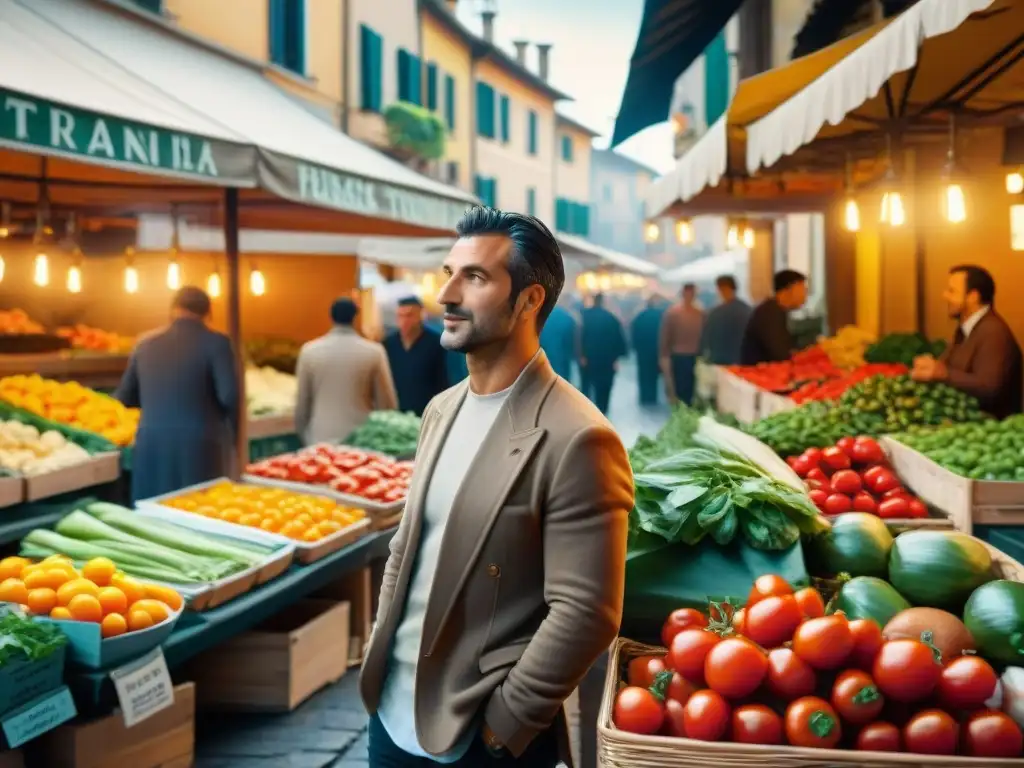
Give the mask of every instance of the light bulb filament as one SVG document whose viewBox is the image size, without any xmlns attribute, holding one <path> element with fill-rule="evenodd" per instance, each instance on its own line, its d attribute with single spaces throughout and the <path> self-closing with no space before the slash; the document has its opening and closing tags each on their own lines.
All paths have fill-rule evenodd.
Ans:
<svg viewBox="0 0 1024 768">
<path fill-rule="evenodd" d="M 34 260 L 33 281 L 38 287 L 46 287 L 49 283 L 49 271 L 48 256 L 44 253 L 38 253 Z"/>
<path fill-rule="evenodd" d="M 68 268 L 66 280 L 66 287 L 68 292 L 76 294 L 82 292 L 82 275 L 81 270 L 76 264 Z"/>
<path fill-rule="evenodd" d="M 124 288 L 127 293 L 134 294 L 139 291 L 140 284 L 138 270 L 133 266 L 126 266 L 124 274 Z"/>
</svg>

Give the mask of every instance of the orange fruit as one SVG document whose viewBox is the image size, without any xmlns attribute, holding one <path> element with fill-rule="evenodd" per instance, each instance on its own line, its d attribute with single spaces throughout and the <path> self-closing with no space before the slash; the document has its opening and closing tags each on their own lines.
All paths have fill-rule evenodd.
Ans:
<svg viewBox="0 0 1024 768">
<path fill-rule="evenodd" d="M 320 522 L 317 526 L 317 528 L 320 532 L 322 536 L 327 536 L 342 530 L 343 526 L 339 523 L 332 520 L 327 520 Z"/>
<path fill-rule="evenodd" d="M 154 624 L 159 623 L 167 619 L 170 612 L 168 606 L 159 600 L 150 598 L 146 598 L 132 603 L 131 610 L 133 613 L 139 610 L 143 610 L 150 614 L 153 620 Z"/>
<path fill-rule="evenodd" d="M 118 573 L 111 578 L 111 586 L 117 587 L 125 594 L 129 606 L 135 602 L 145 597 L 145 592 L 142 584 L 128 576 Z"/>
<path fill-rule="evenodd" d="M 49 615 L 52 610 L 57 606 L 57 597 L 56 592 L 51 588 L 45 587 L 30 590 L 28 594 L 25 602 L 30 612 L 37 615 Z"/>
<path fill-rule="evenodd" d="M 150 628 L 154 625 L 153 617 L 145 610 L 133 608 L 130 612 L 127 621 L 128 630 L 132 632 L 139 631 Z"/>
<path fill-rule="evenodd" d="M 128 609 L 128 601 L 124 592 L 119 588 L 112 586 L 108 586 L 100 589 L 98 594 L 98 598 L 105 616 L 109 614 L 122 614 Z"/>
<path fill-rule="evenodd" d="M 62 620 L 69 621 L 74 620 L 68 608 L 61 606 L 57 606 L 50 611 L 50 618 L 56 620 Z"/>
<path fill-rule="evenodd" d="M 239 519 L 239 524 L 251 527 L 259 527 L 262 518 L 258 512 L 249 512 L 242 515 Z"/>
<path fill-rule="evenodd" d="M 0 559 L 0 582 L 10 578 L 20 578 L 22 570 L 27 566 L 31 564 L 31 561 L 22 557 L 12 556 Z"/>
<path fill-rule="evenodd" d="M 162 585 L 150 584 L 145 584 L 144 587 L 147 598 L 154 599 L 164 604 L 171 610 L 176 612 L 182 608 L 183 604 L 183 598 L 177 591 L 170 587 Z"/>
<path fill-rule="evenodd" d="M 265 531 L 274 533 L 279 531 L 282 526 L 280 520 L 272 517 L 265 517 L 259 525 L 259 528 Z"/>
<path fill-rule="evenodd" d="M 58 604 L 64 606 L 68 606 L 73 598 L 79 595 L 87 595 L 96 598 L 98 595 L 99 589 L 95 583 L 85 578 L 78 578 L 66 582 L 57 589 Z"/>
<path fill-rule="evenodd" d="M 100 557 L 89 561 L 82 567 L 82 576 L 99 586 L 107 586 L 117 569 L 115 563 L 108 558 Z"/>
<path fill-rule="evenodd" d="M 94 594 L 80 593 L 72 597 L 67 607 L 73 618 L 78 621 L 94 622 L 98 623 L 102 620 L 103 614 L 103 610 L 98 598 Z"/>
<path fill-rule="evenodd" d="M 0 583 L 0 602 L 5 602 L 23 604 L 27 603 L 28 594 L 28 590 L 25 585 L 20 579 L 13 578 L 9 578 Z"/>
<path fill-rule="evenodd" d="M 101 637 L 106 638 L 113 637 L 124 634 L 128 631 L 128 623 L 125 617 L 119 613 L 109 613 L 103 617 L 101 624 Z"/>
<path fill-rule="evenodd" d="M 304 531 L 301 537 L 302 541 L 307 542 L 315 542 L 320 540 L 323 536 L 323 535 L 315 524 Z"/>
<path fill-rule="evenodd" d="M 50 580 L 48 576 L 48 569 L 37 569 L 31 571 L 24 579 L 25 587 L 29 590 L 48 587 L 50 586 Z"/>
</svg>

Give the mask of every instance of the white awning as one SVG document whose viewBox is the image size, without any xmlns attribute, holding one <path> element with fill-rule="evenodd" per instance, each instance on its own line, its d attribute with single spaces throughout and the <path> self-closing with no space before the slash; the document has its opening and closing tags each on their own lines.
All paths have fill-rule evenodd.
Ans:
<svg viewBox="0 0 1024 768">
<path fill-rule="evenodd" d="M 749 253 L 745 250 L 741 249 L 705 257 L 661 273 L 658 278 L 659 282 L 679 284 L 714 279 L 722 275 L 733 275 L 740 266 L 747 263 Z"/>
<path fill-rule="evenodd" d="M 750 175 L 814 141 L 827 126 L 840 126 L 850 115 L 849 124 L 829 136 L 842 135 L 865 129 L 878 130 L 879 120 L 898 120 L 899 116 L 891 114 L 893 97 L 880 94 L 882 87 L 893 77 L 919 66 L 916 76 L 905 86 L 913 90 L 914 100 L 927 105 L 930 94 L 939 99 L 953 100 L 956 94 L 946 93 L 1005 45 L 1019 39 L 1024 23 L 1024 5 L 1018 0 L 921 0 L 886 24 L 876 26 L 869 39 L 798 93 L 749 127 L 747 133 L 746 168 Z M 991 7 L 994 12 L 977 18 L 979 23 L 926 56 L 919 53 L 926 42 L 957 29 L 973 14 Z M 858 109 L 877 100 L 879 109 Z M 860 121 L 850 114 L 857 109 Z M 902 89 L 894 89 L 898 99 Z"/>
<path fill-rule="evenodd" d="M 679 200 L 687 201 L 709 186 L 717 186 L 728 165 L 728 115 L 722 115 L 678 161 L 671 171 L 658 179 L 649 186 L 645 199 L 645 210 L 647 218 L 657 218 Z"/>
<path fill-rule="evenodd" d="M 576 259 L 583 263 L 587 269 L 608 268 L 618 271 L 644 276 L 654 276 L 659 269 L 648 261 L 626 254 L 601 247 L 581 237 L 556 231 L 555 236 L 561 250 L 563 257 Z"/>
</svg>

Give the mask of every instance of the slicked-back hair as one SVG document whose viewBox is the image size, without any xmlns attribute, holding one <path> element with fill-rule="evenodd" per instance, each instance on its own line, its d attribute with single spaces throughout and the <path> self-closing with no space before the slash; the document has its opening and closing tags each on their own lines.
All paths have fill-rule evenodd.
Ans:
<svg viewBox="0 0 1024 768">
<path fill-rule="evenodd" d="M 950 269 L 951 274 L 961 273 L 965 274 L 965 295 L 973 290 L 978 293 L 980 303 L 986 306 L 993 305 L 996 287 L 994 279 L 986 269 L 976 265 L 957 265 Z"/>
<path fill-rule="evenodd" d="M 540 285 L 545 291 L 544 301 L 537 315 L 537 327 L 539 331 L 557 303 L 565 281 L 564 265 L 559 246 L 553 234 L 540 220 L 532 216 L 481 206 L 474 206 L 466 211 L 456 226 L 456 233 L 461 238 L 493 234 L 505 236 L 511 240 L 512 246 L 507 266 L 511 279 L 510 305 L 514 305 L 522 291 L 527 287 L 534 284 Z"/>
<path fill-rule="evenodd" d="M 776 293 L 784 290 L 795 284 L 806 282 L 806 277 L 803 273 L 790 269 L 784 269 L 774 274 L 773 282 L 773 288 Z"/>
</svg>

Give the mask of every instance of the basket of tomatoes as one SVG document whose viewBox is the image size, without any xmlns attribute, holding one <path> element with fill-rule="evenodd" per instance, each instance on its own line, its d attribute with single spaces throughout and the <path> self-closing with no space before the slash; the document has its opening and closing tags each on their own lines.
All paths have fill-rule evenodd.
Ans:
<svg viewBox="0 0 1024 768">
<path fill-rule="evenodd" d="M 927 631 L 918 638 L 887 639 L 878 624 L 869 619 L 850 620 L 841 613 L 831 613 L 815 588 L 796 590 L 776 576 L 762 576 L 756 581 L 744 608 L 711 602 L 707 613 L 688 607 L 671 613 L 662 632 L 663 647 L 648 646 L 620 637 L 613 646 L 598 724 L 599 755 L 605 768 L 674 768 L 678 766 L 813 768 L 856 766 L 860 768 L 1024 766 L 1024 734 L 1009 712 L 1001 711 L 999 679 L 987 661 L 973 654 L 945 659 Z"/>
</svg>

